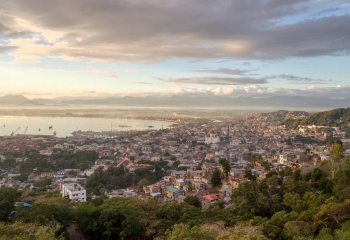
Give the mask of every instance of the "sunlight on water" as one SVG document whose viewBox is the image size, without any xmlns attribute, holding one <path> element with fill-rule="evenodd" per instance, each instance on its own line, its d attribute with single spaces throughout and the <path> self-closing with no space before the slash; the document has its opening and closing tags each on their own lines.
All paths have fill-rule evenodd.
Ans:
<svg viewBox="0 0 350 240">
<path fill-rule="evenodd" d="M 13 131 L 16 134 L 24 134 L 24 132 L 29 135 L 35 134 L 42 135 L 52 135 L 55 131 L 57 137 L 62 137 L 71 136 L 71 133 L 78 130 L 85 131 L 109 131 L 114 130 L 118 131 L 156 129 L 166 128 L 172 123 L 170 122 L 151 120 L 144 120 L 124 118 L 126 119 L 118 118 L 85 118 L 63 117 L 34 117 L 12 116 L 0 116 L 0 121 L 1 127 L 0 136 L 9 136 Z"/>
</svg>

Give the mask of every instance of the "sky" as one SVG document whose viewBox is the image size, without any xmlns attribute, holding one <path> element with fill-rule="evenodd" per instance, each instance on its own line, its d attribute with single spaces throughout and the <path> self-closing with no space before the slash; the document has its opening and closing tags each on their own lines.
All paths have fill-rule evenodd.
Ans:
<svg viewBox="0 0 350 240">
<path fill-rule="evenodd" d="M 0 95 L 20 94 L 30 98 L 96 98 L 126 96 L 169 96 L 173 95 L 200 96 L 224 96 L 231 97 L 248 96 L 258 98 L 276 96 L 295 96 L 341 98 L 350 98 L 350 0 L 185 0 L 58 0 L 0 0 Z"/>
</svg>

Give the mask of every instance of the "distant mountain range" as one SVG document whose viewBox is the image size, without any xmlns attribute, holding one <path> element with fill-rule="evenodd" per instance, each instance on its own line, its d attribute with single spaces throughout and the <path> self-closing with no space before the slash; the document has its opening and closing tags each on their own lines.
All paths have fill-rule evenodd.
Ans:
<svg viewBox="0 0 350 240">
<path fill-rule="evenodd" d="M 134 97 L 130 96 L 122 97 L 110 97 L 99 99 L 79 99 L 62 101 L 49 99 L 29 99 L 21 95 L 8 95 L 0 97 L 0 105 L 34 106 L 57 105 L 99 105 L 122 106 L 156 107 L 214 107 L 233 108 L 244 107 L 257 109 L 260 108 L 277 108 L 310 109 L 314 108 L 319 109 L 323 109 L 342 108 L 350 106 L 350 99 L 339 99 L 298 97 L 280 97 L 263 98 L 241 97 L 235 98 L 215 96 L 211 97 L 197 97 L 179 96 L 175 95 L 168 97 Z"/>
<path fill-rule="evenodd" d="M 0 105 L 8 105 L 27 106 L 36 106 L 51 105 L 55 105 L 58 103 L 50 99 L 44 99 L 40 98 L 36 99 L 29 99 L 21 95 L 6 95 L 1 97 L 0 98 Z"/>
</svg>

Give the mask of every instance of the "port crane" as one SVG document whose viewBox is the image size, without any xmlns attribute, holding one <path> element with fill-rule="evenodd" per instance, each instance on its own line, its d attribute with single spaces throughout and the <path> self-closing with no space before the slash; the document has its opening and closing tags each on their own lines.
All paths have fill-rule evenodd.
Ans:
<svg viewBox="0 0 350 240">
<path fill-rule="evenodd" d="M 27 126 L 23 134 L 24 135 L 25 135 L 28 128 L 28 126 Z"/>
<path fill-rule="evenodd" d="M 20 128 L 19 126 L 15 131 L 11 133 L 11 136 L 14 136 L 15 132 L 16 134 L 17 132 Z"/>
</svg>

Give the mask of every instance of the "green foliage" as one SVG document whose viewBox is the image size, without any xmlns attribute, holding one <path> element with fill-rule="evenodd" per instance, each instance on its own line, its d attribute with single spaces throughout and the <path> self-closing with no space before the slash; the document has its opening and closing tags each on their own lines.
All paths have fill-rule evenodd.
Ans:
<svg viewBox="0 0 350 240">
<path fill-rule="evenodd" d="M 21 174 L 18 176 L 16 176 L 11 179 L 16 180 L 20 180 L 18 181 L 23 182 L 27 181 L 28 177 L 28 174 Z"/>
<path fill-rule="evenodd" d="M 262 156 L 259 154 L 252 154 L 250 158 L 251 162 L 256 163 L 258 161 L 262 161 Z"/>
<path fill-rule="evenodd" d="M 193 196 L 188 196 L 184 199 L 184 203 L 185 202 L 192 206 L 199 208 L 201 208 L 201 203 L 199 199 L 197 198 L 199 197 Z"/>
<path fill-rule="evenodd" d="M 148 237 L 152 239 L 156 236 L 163 236 L 168 229 L 172 228 L 175 224 L 184 223 L 191 227 L 201 224 L 203 219 L 200 209 L 185 203 L 174 203 L 160 204 L 153 200 L 150 200 L 145 202 L 134 199 L 114 198 L 105 200 L 101 205 L 96 206 L 90 203 L 85 203 L 78 206 L 76 212 L 76 220 L 81 230 L 93 239 L 100 239 L 104 237 L 112 239 L 119 239 L 123 237 L 127 239 L 136 238 Z"/>
<path fill-rule="evenodd" d="M 317 224 L 322 227 L 339 228 L 343 222 L 347 221 L 345 220 L 350 220 L 350 200 L 346 200 L 345 202 L 339 203 L 333 203 L 333 202 L 323 205 L 315 216 L 314 218 L 316 223 Z"/>
<path fill-rule="evenodd" d="M 331 155 L 334 159 L 336 161 L 338 161 L 344 157 L 343 153 L 345 150 L 345 149 L 341 143 L 337 142 L 333 144 Z"/>
<path fill-rule="evenodd" d="M 171 233 L 167 238 L 169 240 L 215 240 L 215 238 L 214 234 L 209 231 L 209 229 L 203 227 L 197 226 L 191 228 L 187 225 L 182 223 L 180 224 L 176 224 L 173 229 Z"/>
<path fill-rule="evenodd" d="M 54 197 L 52 198 L 44 198 L 37 202 L 33 203 L 30 209 L 29 217 L 30 221 L 39 224 L 44 225 L 48 225 L 53 222 L 58 222 L 61 226 L 66 227 L 70 225 L 73 221 L 74 217 L 72 208 L 69 204 L 69 202 L 66 198 L 58 197 Z"/>
<path fill-rule="evenodd" d="M 253 175 L 251 167 L 248 167 L 248 165 L 245 169 L 245 170 L 244 174 L 245 178 L 249 179 L 251 181 L 256 181 L 256 177 L 257 176 Z"/>
<path fill-rule="evenodd" d="M 14 203 L 18 200 L 21 195 L 22 194 L 18 191 L 12 188 L 5 187 L 1 187 L 3 188 L 0 188 L 0 221 L 8 222 L 7 221 L 9 216 L 12 210 L 13 211 L 15 208 Z"/>
<path fill-rule="evenodd" d="M 60 227 L 59 225 L 45 226 L 41 226 L 30 223 L 16 222 L 12 224 L 5 224 L 0 222 L 0 240 L 5 240 L 9 239 L 16 240 L 62 240 L 66 239 L 62 236 L 56 237 L 56 234 Z"/>
<path fill-rule="evenodd" d="M 296 135 L 294 139 L 295 142 L 299 142 L 305 144 L 311 144 L 320 143 L 320 141 L 315 139 L 316 138 L 308 137 L 304 137 L 300 135 Z"/>
<path fill-rule="evenodd" d="M 221 174 L 220 170 L 214 170 L 212 174 L 212 176 L 211 181 L 214 187 L 218 187 L 221 186 L 222 183 L 221 178 L 222 180 L 221 175 Z"/>
<path fill-rule="evenodd" d="M 258 214 L 258 208 L 259 192 L 257 183 L 253 181 L 251 181 L 240 184 L 238 188 L 233 190 L 232 194 L 232 198 L 235 208 L 235 209 L 239 215 L 248 215 L 252 216 L 256 214 Z"/>
<path fill-rule="evenodd" d="M 145 178 L 141 179 L 139 182 L 138 180 L 137 186 L 139 191 L 142 192 L 143 192 L 143 187 L 149 185 L 150 183 L 150 181 L 148 179 Z"/>
<path fill-rule="evenodd" d="M 286 126 L 286 128 L 295 130 L 298 129 L 298 125 L 308 125 L 325 126 L 340 127 L 341 130 L 349 130 L 347 123 L 350 122 L 350 108 L 339 108 L 337 109 L 333 109 L 333 110 L 316 113 L 315 113 L 310 116 L 303 119 L 288 119 L 281 123 L 282 124 Z"/>
<path fill-rule="evenodd" d="M 160 219 L 162 227 L 163 226 L 167 226 L 167 229 L 168 228 L 173 225 L 179 223 L 185 223 L 189 225 L 190 226 L 194 226 L 199 224 L 203 222 L 203 216 L 202 218 L 201 210 L 196 207 L 190 205 L 186 203 L 167 203 L 162 205 L 161 205 L 156 212 L 156 215 L 158 219 Z"/>
<path fill-rule="evenodd" d="M 231 168 L 229 161 L 225 158 L 223 158 L 219 160 L 219 163 L 221 166 L 225 175 L 226 175 L 230 172 Z"/>
</svg>

